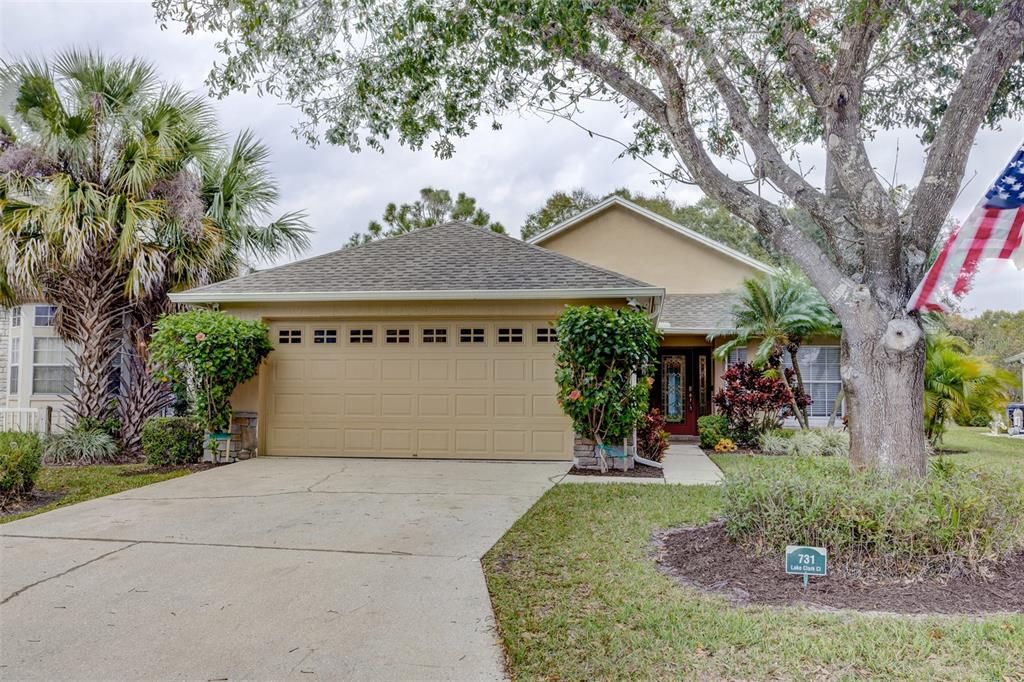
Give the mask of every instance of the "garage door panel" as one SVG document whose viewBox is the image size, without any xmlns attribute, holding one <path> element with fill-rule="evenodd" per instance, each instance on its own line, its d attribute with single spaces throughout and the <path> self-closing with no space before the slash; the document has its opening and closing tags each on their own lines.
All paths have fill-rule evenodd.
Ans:
<svg viewBox="0 0 1024 682">
<path fill-rule="evenodd" d="M 378 404 L 377 395 L 373 393 L 352 393 L 344 396 L 344 416 L 349 417 L 372 417 L 377 415 L 379 409 Z"/>
<path fill-rule="evenodd" d="M 532 329 L 547 322 L 443 321 L 331 321 L 281 322 L 272 327 L 272 339 L 279 340 L 277 329 L 302 330 L 301 341 L 277 345 L 263 387 L 268 418 L 264 435 L 267 455 L 296 455 L 537 459 L 569 460 L 571 452 L 571 430 L 554 397 L 554 345 L 536 342 Z M 338 329 L 338 344 L 312 344 L 313 330 Z M 392 328 L 410 329 L 409 343 L 385 343 L 384 330 Z M 462 342 L 460 328 L 484 328 L 484 343 Z M 525 329 L 522 339 L 499 343 L 498 328 Z M 376 330 L 368 342 L 352 343 L 349 331 L 356 328 Z M 423 329 L 447 329 L 447 340 L 425 343 Z"/>
</svg>

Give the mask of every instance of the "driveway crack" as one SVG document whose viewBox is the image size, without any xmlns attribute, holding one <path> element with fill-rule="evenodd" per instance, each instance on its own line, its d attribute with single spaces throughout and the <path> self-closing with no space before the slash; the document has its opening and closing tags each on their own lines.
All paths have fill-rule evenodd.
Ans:
<svg viewBox="0 0 1024 682">
<path fill-rule="evenodd" d="M 83 567 L 98 561 L 112 555 L 140 544 L 138 541 L 124 541 L 129 543 L 122 547 L 105 553 L 86 561 L 76 565 L 60 573 L 44 578 L 20 588 L 0 601 L 0 607 L 28 590 L 34 587 L 54 579 L 65 576 Z"/>
</svg>

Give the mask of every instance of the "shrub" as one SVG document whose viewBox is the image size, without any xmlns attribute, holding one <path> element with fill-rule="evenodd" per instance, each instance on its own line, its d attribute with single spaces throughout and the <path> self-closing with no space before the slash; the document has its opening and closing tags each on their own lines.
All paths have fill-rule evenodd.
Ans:
<svg viewBox="0 0 1024 682">
<path fill-rule="evenodd" d="M 725 416 L 717 414 L 700 416 L 697 421 L 700 446 L 705 449 L 713 449 L 718 442 L 722 439 L 730 436 L 729 423 Z"/>
<path fill-rule="evenodd" d="M 84 417 L 73 426 L 72 430 L 77 431 L 100 431 L 105 433 L 115 440 L 119 437 L 122 427 L 121 421 L 115 417 L 108 417 L 103 419 L 92 417 Z"/>
<path fill-rule="evenodd" d="M 727 418 L 731 432 L 736 440 L 743 443 L 755 443 L 760 434 L 780 427 L 784 416 L 792 411 L 793 400 L 802 408 L 810 404 L 811 400 L 796 384 L 793 371 L 786 368 L 779 377 L 776 370 L 764 372 L 747 363 L 732 365 L 722 376 L 724 387 L 717 392 L 713 399 L 721 414 Z"/>
<path fill-rule="evenodd" d="M 8 500 L 23 495 L 33 489 L 41 463 L 42 442 L 38 435 L 31 433 L 9 432 L 0 432 L 0 507 Z"/>
<path fill-rule="evenodd" d="M 155 466 L 183 465 L 198 462 L 203 455 L 203 430 L 192 418 L 178 417 L 153 417 L 146 421 L 142 431 L 142 448 L 148 464 Z"/>
<path fill-rule="evenodd" d="M 669 446 L 669 434 L 665 429 L 665 419 L 659 409 L 652 408 L 637 427 L 637 440 L 638 454 L 643 458 L 658 462 L 662 461 L 665 452 Z"/>
<path fill-rule="evenodd" d="M 46 441 L 43 452 L 43 462 L 52 465 L 88 465 L 116 461 L 119 451 L 118 445 L 111 435 L 102 430 L 87 430 L 75 428 L 69 431 L 49 437 Z"/>
<path fill-rule="evenodd" d="M 947 464 L 924 479 L 887 479 L 870 472 L 850 473 L 845 459 L 812 457 L 784 460 L 766 468 L 745 468 L 728 474 L 723 490 L 726 530 L 730 537 L 751 547 L 757 553 L 781 556 L 786 544 L 804 544 L 827 547 L 831 562 L 841 569 L 887 571 L 910 577 L 926 573 L 977 572 L 1024 546 L 1024 479 L 1004 472 L 976 471 Z"/>
<path fill-rule="evenodd" d="M 721 438 L 716 444 L 714 448 L 714 452 L 725 453 L 734 452 L 738 450 L 737 446 L 733 440 L 729 438 Z"/>
<path fill-rule="evenodd" d="M 790 454 L 790 444 L 791 438 L 782 435 L 783 431 L 779 430 L 774 430 L 760 435 L 758 441 L 758 445 L 762 454 L 770 456 L 782 456 Z"/>
<path fill-rule="evenodd" d="M 261 362 L 272 350 L 266 325 L 258 321 L 246 321 L 224 313 L 208 310 L 193 310 L 166 316 L 158 321 L 150 346 L 150 355 L 156 378 L 184 387 L 189 399 L 191 412 L 204 428 L 212 432 L 223 431 L 229 427 L 232 414 L 230 397 L 236 387 L 256 375 Z"/>
<path fill-rule="evenodd" d="M 599 442 L 619 442 L 630 436 L 647 413 L 649 394 L 659 346 L 659 334 L 643 311 L 596 306 L 568 306 L 557 321 L 559 344 L 556 360 L 556 382 L 558 386 L 558 400 L 564 412 L 572 421 L 576 433 Z"/>
<path fill-rule="evenodd" d="M 830 428 L 825 428 L 816 431 L 820 442 L 820 450 L 817 454 L 828 457 L 845 457 L 849 455 L 850 443 L 848 432 Z"/>
</svg>

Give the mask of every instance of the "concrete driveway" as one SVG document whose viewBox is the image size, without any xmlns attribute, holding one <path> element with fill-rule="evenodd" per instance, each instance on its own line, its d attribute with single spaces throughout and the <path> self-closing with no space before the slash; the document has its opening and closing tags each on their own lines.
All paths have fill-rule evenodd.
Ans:
<svg viewBox="0 0 1024 682">
<path fill-rule="evenodd" d="M 366 680 L 503 678 L 503 664 L 479 559 L 568 467 L 568 463 L 357 460 L 259 458 L 84 503 L 0 526 L 0 679 L 178 679 L 209 680 L 315 678 Z"/>
</svg>

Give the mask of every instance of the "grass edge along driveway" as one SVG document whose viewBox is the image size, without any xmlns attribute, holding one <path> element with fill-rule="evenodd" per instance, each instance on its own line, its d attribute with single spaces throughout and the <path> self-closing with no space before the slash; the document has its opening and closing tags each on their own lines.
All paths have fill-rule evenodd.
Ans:
<svg viewBox="0 0 1024 682">
<path fill-rule="evenodd" d="M 514 679 L 806 679 L 812 675 L 819 679 L 1024 679 L 1024 616 L 932 617 L 826 613 L 801 608 L 733 607 L 724 600 L 681 586 L 658 572 L 651 557 L 651 535 L 658 529 L 705 523 L 717 514 L 720 491 L 713 487 L 565 484 L 554 487 L 525 514 L 484 558 L 484 568 L 510 673 Z M 964 460 L 976 465 L 989 463 L 984 452 L 973 452 Z M 964 442 L 987 447 L 980 434 Z M 1018 462 L 1024 465 L 1024 447 Z"/>
</svg>

